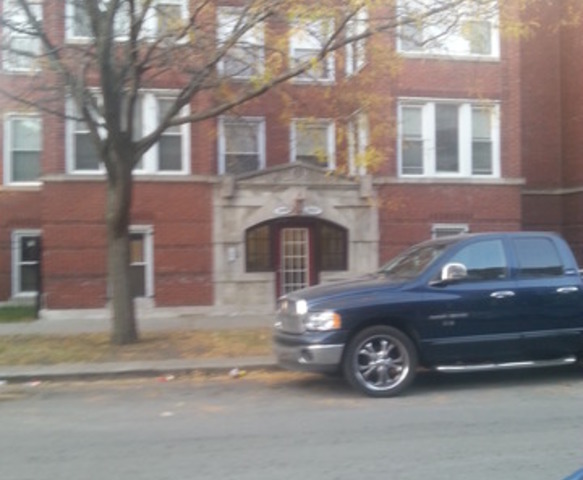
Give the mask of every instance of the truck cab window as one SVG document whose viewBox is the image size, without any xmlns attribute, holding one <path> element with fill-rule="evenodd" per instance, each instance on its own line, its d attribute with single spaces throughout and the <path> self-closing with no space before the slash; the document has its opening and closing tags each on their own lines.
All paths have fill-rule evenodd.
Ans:
<svg viewBox="0 0 583 480">
<path fill-rule="evenodd" d="M 564 272 L 563 264 L 555 246 L 548 238 L 521 238 L 514 240 L 514 244 L 519 268 L 518 273 L 520 277 L 538 277 L 561 276 Z"/>
<path fill-rule="evenodd" d="M 502 240 L 487 240 L 471 244 L 463 248 L 448 261 L 454 263 L 462 263 L 467 269 L 467 279 L 470 281 L 485 281 L 505 278 L 507 275 L 507 262 Z"/>
</svg>

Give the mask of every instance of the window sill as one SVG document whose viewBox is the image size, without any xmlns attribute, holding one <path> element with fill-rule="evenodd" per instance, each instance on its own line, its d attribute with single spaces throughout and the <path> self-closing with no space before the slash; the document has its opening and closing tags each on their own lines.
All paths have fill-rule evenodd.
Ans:
<svg viewBox="0 0 583 480">
<path fill-rule="evenodd" d="M 466 62 L 495 63 L 500 63 L 501 60 L 500 55 L 480 55 L 462 54 L 440 53 L 407 52 L 400 51 L 398 52 L 400 56 L 406 59 L 413 59 L 436 60 L 445 61 L 443 60 Z"/>
<path fill-rule="evenodd" d="M 329 86 L 333 85 L 337 82 L 335 78 L 331 79 L 302 79 L 296 77 L 291 80 L 291 83 L 295 85 L 310 85 Z"/>
<path fill-rule="evenodd" d="M 29 183 L 11 183 L 0 186 L 0 191 L 41 191 L 43 184 L 42 182 L 31 182 Z"/>
</svg>

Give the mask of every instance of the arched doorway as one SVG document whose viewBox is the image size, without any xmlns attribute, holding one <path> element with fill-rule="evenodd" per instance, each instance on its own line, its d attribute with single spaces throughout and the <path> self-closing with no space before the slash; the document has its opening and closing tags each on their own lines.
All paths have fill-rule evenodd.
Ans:
<svg viewBox="0 0 583 480">
<path fill-rule="evenodd" d="M 247 229 L 245 237 L 245 264 L 247 272 L 273 271 L 275 273 L 276 295 L 279 296 L 320 282 L 320 274 L 325 271 L 346 271 L 348 263 L 348 233 L 346 229 L 331 222 L 313 218 L 297 217 L 288 217 L 265 222 Z"/>
</svg>

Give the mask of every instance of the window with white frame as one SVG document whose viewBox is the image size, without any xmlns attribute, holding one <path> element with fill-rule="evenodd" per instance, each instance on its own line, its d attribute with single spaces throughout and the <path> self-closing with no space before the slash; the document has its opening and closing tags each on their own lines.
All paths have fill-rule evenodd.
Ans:
<svg viewBox="0 0 583 480">
<path fill-rule="evenodd" d="M 190 143 L 190 137 L 188 124 L 169 127 L 164 131 L 158 143 L 145 152 L 135 169 L 135 173 L 184 174 L 189 173 Z M 68 164 L 70 173 L 97 173 L 104 171 L 97 151 L 90 135 L 89 129 L 85 122 L 70 120 L 68 126 Z M 174 97 L 161 93 L 152 93 L 144 92 L 137 100 L 134 115 L 134 129 L 133 136 L 137 139 L 155 129 L 164 118 L 174 102 Z M 71 112 L 75 111 L 72 101 L 70 105 Z"/>
<path fill-rule="evenodd" d="M 235 175 L 258 170 L 265 167 L 265 122 L 263 118 L 244 117 L 238 118 L 230 118 L 224 117 L 219 119 L 219 135 L 218 139 L 219 161 L 218 169 L 220 174 L 226 173 Z"/>
<path fill-rule="evenodd" d="M 367 170 L 366 157 L 366 152 L 369 142 L 369 129 L 368 116 L 363 112 L 358 112 L 350 117 L 348 124 L 347 136 L 348 144 L 349 174 L 354 175 L 365 175 Z"/>
<path fill-rule="evenodd" d="M 42 119 L 37 115 L 19 115 L 15 114 L 6 116 L 4 127 L 4 184 L 38 184 L 41 171 L 42 131 Z"/>
<path fill-rule="evenodd" d="M 28 71 L 40 69 L 36 59 L 41 52 L 41 42 L 40 38 L 37 34 L 38 30 L 32 25 L 28 15 L 24 8 L 15 0 L 5 0 L 3 11 L 3 29 L 2 40 L 3 62 L 2 60 L 3 69 L 9 71 Z M 42 5 L 38 0 L 27 3 L 31 13 L 37 22 L 42 22 Z"/>
<path fill-rule="evenodd" d="M 78 120 L 68 120 L 68 124 L 67 140 L 69 161 L 68 166 L 69 171 L 77 173 L 91 173 L 102 172 L 103 170 L 99 154 L 91 136 L 89 127 L 84 121 Z M 70 105 L 71 111 L 74 112 L 74 108 L 71 101 Z"/>
<path fill-rule="evenodd" d="M 32 296 L 36 295 L 39 289 L 41 250 L 41 234 L 40 230 L 17 230 L 12 232 L 12 297 Z"/>
<path fill-rule="evenodd" d="M 66 35 L 69 40 L 87 40 L 93 38 L 93 34 L 88 13 L 85 6 L 86 0 L 67 0 L 65 11 L 65 17 Z M 115 15 L 114 19 L 113 30 L 116 39 L 122 40 L 127 38 L 131 22 L 129 10 L 129 3 L 120 1 L 118 10 Z M 101 12 L 105 12 L 112 0 L 97 0 L 97 6 Z"/>
<path fill-rule="evenodd" d="M 299 161 L 312 164 L 316 166 L 332 169 L 335 167 L 335 127 L 334 122 L 327 120 L 313 120 L 297 119 L 292 122 L 291 139 L 291 151 L 292 161 Z"/>
<path fill-rule="evenodd" d="M 152 297 L 154 291 L 153 268 L 153 231 L 152 227 L 146 226 L 132 226 L 130 229 L 130 281 L 133 298 Z"/>
<path fill-rule="evenodd" d="M 362 38 L 351 42 L 346 45 L 345 54 L 345 67 L 346 75 L 349 76 L 356 74 L 366 65 L 366 39 Z M 366 9 L 363 8 L 358 11 L 354 18 L 349 21 L 346 26 L 346 38 L 355 38 L 367 31 L 368 27 L 368 14 Z"/>
<path fill-rule="evenodd" d="M 438 0 L 426 0 L 412 4 L 406 0 L 402 0 L 400 4 L 400 15 L 402 19 L 402 24 L 399 30 L 398 43 L 399 50 L 404 53 L 435 55 L 464 56 L 492 58 L 498 58 L 500 53 L 498 19 L 498 7 L 496 2 L 467 2 L 459 7 L 454 15 L 449 8 L 437 13 L 427 14 L 432 8 L 437 6 Z"/>
<path fill-rule="evenodd" d="M 319 61 L 318 56 L 324 47 L 334 29 L 334 24 L 333 20 L 320 19 L 307 22 L 296 22 L 291 25 L 292 29 L 290 39 L 290 60 L 293 66 L 297 66 L 308 61 L 312 65 L 308 70 L 294 78 L 294 81 L 315 82 L 332 82 L 335 78 L 335 64 L 333 52 L 329 54 L 323 59 Z"/>
<path fill-rule="evenodd" d="M 437 101 L 402 101 L 399 106 L 399 153 L 400 175 L 405 176 L 448 176 L 471 177 L 500 177 L 500 160 L 499 145 L 500 141 L 499 106 L 495 104 L 436 100 Z"/>
<path fill-rule="evenodd" d="M 143 28 L 141 35 L 146 38 L 160 38 L 166 43 L 175 41 L 182 42 L 188 41 L 185 28 L 188 20 L 188 0 L 155 0 L 149 5 L 148 10 L 144 13 Z"/>
<path fill-rule="evenodd" d="M 432 233 L 432 238 L 441 238 L 451 236 L 464 234 L 469 232 L 469 226 L 466 224 L 453 224 L 446 223 L 442 224 L 433 224 L 431 229 Z"/>
<path fill-rule="evenodd" d="M 217 22 L 217 39 L 220 46 L 227 42 L 234 41 L 234 43 L 220 61 L 217 66 L 219 74 L 226 77 L 247 79 L 262 73 L 264 66 L 264 27 L 263 22 L 254 23 L 250 16 L 246 16 L 242 8 L 228 7 L 222 7 L 218 9 Z"/>
</svg>

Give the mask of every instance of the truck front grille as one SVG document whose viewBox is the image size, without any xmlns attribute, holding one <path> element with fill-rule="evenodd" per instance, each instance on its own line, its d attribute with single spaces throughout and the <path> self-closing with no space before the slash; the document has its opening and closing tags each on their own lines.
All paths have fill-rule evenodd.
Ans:
<svg viewBox="0 0 583 480">
<path fill-rule="evenodd" d="M 296 312 L 296 306 L 294 300 L 283 299 L 278 302 L 277 317 L 277 324 L 279 329 L 284 332 L 289 333 L 300 334 L 305 331 L 302 319 Z"/>
</svg>

